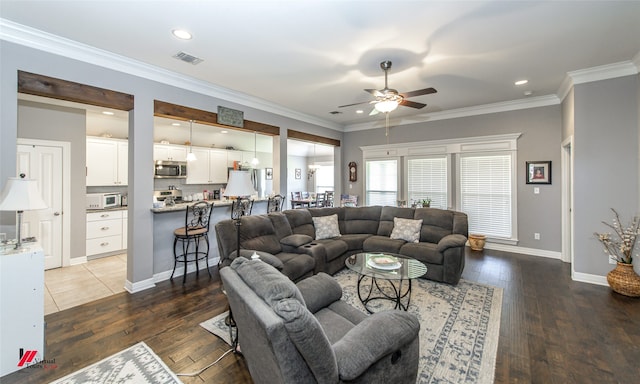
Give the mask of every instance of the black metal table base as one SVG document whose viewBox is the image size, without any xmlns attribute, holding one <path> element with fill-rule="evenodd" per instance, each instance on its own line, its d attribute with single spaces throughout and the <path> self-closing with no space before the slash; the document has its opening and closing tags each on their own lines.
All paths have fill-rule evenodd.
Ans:
<svg viewBox="0 0 640 384">
<path fill-rule="evenodd" d="M 411 279 L 401 280 L 380 279 L 387 283 L 385 286 L 381 287 L 379 281 L 374 277 L 364 275 L 360 275 L 358 279 L 358 284 L 357 288 L 358 292 L 358 296 L 365 308 L 370 313 L 374 313 L 368 306 L 370 302 L 378 300 L 384 300 L 391 301 L 395 303 L 394 309 L 399 309 L 407 311 L 410 303 L 411 291 Z M 371 279 L 368 292 L 364 298 L 362 292 L 363 286 L 362 281 L 366 278 Z M 367 288 L 365 283 L 363 288 Z"/>
</svg>

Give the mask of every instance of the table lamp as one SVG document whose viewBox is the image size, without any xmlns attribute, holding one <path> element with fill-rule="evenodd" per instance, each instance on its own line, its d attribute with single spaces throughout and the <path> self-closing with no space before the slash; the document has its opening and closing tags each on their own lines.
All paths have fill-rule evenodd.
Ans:
<svg viewBox="0 0 640 384">
<path fill-rule="evenodd" d="M 31 210 L 46 209 L 47 205 L 42 198 L 38 189 L 37 180 L 25 178 L 25 174 L 20 174 L 20 178 L 9 178 L 0 196 L 0 211 L 16 211 L 18 216 L 16 228 L 17 241 L 15 249 L 17 250 L 22 248 L 21 230 L 22 222 L 22 215 L 25 210 Z"/>
</svg>

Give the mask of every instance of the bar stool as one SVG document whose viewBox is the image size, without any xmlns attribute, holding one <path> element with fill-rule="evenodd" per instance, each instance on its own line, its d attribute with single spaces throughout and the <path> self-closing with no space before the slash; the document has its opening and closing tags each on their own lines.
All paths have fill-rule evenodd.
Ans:
<svg viewBox="0 0 640 384">
<path fill-rule="evenodd" d="M 170 279 L 172 280 L 178 263 L 184 263 L 183 285 L 185 283 L 187 272 L 187 264 L 194 261 L 196 265 L 196 274 L 199 275 L 199 260 L 205 259 L 208 273 L 211 278 L 208 261 L 209 245 L 209 239 L 208 235 L 210 219 L 213 208 L 213 205 L 202 201 L 187 207 L 185 218 L 185 226 L 174 230 L 174 243 L 173 247 L 174 257 L 174 267 Z M 178 242 L 181 242 L 182 254 L 177 254 L 177 248 Z M 200 249 L 200 243 L 203 239 L 206 246 L 206 251 Z"/>
<path fill-rule="evenodd" d="M 285 201 L 285 197 L 281 195 L 276 195 L 268 198 L 267 209 L 267 213 L 274 212 L 279 212 L 283 210 L 283 208 Z"/>
</svg>

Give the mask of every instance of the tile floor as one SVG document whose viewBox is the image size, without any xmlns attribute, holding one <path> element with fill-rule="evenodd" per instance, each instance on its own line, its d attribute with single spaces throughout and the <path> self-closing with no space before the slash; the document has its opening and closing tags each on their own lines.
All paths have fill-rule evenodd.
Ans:
<svg viewBox="0 0 640 384">
<path fill-rule="evenodd" d="M 45 271 L 45 315 L 63 310 L 124 291 L 126 276 L 126 254 L 118 255 L 91 260 L 83 264 L 68 267 L 53 269 Z"/>
</svg>

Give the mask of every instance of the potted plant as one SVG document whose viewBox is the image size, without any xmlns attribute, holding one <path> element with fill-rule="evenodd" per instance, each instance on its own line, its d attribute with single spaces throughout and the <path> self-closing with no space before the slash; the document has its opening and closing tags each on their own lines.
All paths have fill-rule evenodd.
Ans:
<svg viewBox="0 0 640 384">
<path fill-rule="evenodd" d="M 640 220 L 638 216 L 634 216 L 631 222 L 625 227 L 622 226 L 618 212 L 612 208 L 614 216 L 612 224 L 603 221 L 603 224 L 612 229 L 615 233 L 593 233 L 602 244 L 605 252 L 611 259 L 615 259 L 617 264 L 615 268 L 607 274 L 607 280 L 610 286 L 614 291 L 627 296 L 636 297 L 640 297 L 640 278 L 633 269 L 633 252 L 635 248 L 637 237 L 640 233 Z"/>
<path fill-rule="evenodd" d="M 422 199 L 421 201 L 422 207 L 430 207 L 431 199 L 429 198 L 425 198 L 427 199 Z"/>
</svg>

